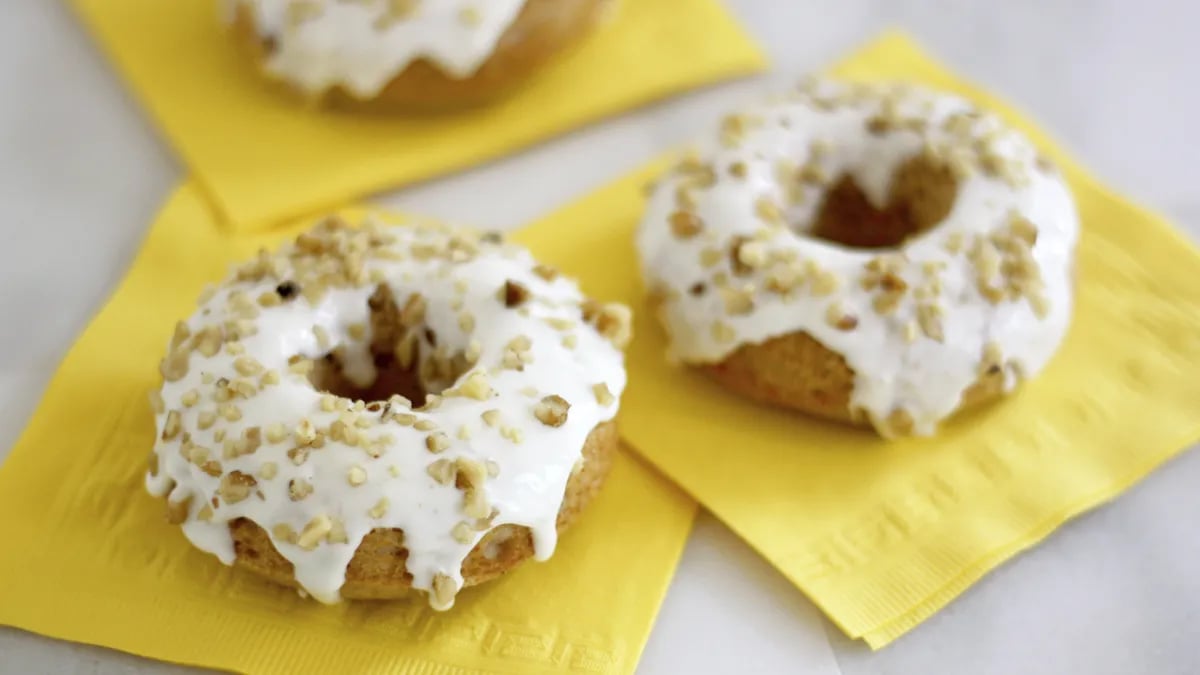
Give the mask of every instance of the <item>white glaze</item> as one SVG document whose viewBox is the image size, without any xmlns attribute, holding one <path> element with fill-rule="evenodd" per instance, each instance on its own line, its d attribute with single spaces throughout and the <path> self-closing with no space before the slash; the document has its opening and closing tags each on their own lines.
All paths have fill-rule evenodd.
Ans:
<svg viewBox="0 0 1200 675">
<path fill-rule="evenodd" d="M 977 378 L 985 344 L 998 343 L 1007 364 L 1006 388 L 1042 370 L 1060 344 L 1071 317 L 1073 253 L 1080 225 L 1070 192 L 1060 175 L 1039 159 L 1032 143 L 990 114 L 979 114 L 963 99 L 905 87 L 871 88 L 822 81 L 747 112 L 745 132 L 734 143 L 713 140 L 700 148 L 698 161 L 715 169 L 716 183 L 691 190 L 695 213 L 704 224 L 704 232 L 688 239 L 674 235 L 667 222 L 680 207 L 676 191 L 689 180 L 682 170 L 671 171 L 654 190 L 636 237 L 645 280 L 667 298 L 659 314 L 670 336 L 672 356 L 689 363 L 715 363 L 741 346 L 802 330 L 843 357 L 856 374 L 851 406 L 865 410 L 884 434 L 889 431 L 881 422 L 897 409 L 910 413 L 915 434 L 933 434 L 937 423 L 957 408 L 964 392 Z M 886 251 L 856 249 L 806 236 L 822 199 L 814 187 L 800 203 L 782 207 L 785 226 L 773 227 L 756 215 L 756 200 L 764 196 L 780 206 L 787 201 L 776 171 L 777 162 L 815 163 L 831 178 L 849 174 L 875 206 L 884 205 L 895 168 L 931 143 L 953 154 L 957 140 L 944 128 L 964 113 L 972 115 L 968 137 L 983 140 L 1011 169 L 1015 185 L 975 169 L 959 179 L 957 201 L 942 223 L 905 243 L 899 274 L 912 289 L 922 283 L 925 262 L 944 264 L 938 301 L 944 313 L 942 342 L 920 334 L 910 343 L 905 334 L 915 320 L 917 300 L 908 292 L 893 313 L 884 317 L 872 309 L 874 293 L 861 286 L 867 262 Z M 1037 238 L 1031 252 L 1040 270 L 1048 311 L 1041 318 L 1025 298 L 989 303 L 975 286 L 975 268 L 966 255 L 946 250 L 951 237 L 984 237 L 1007 223 L 1014 212 L 1036 225 Z M 754 237 L 757 233 L 768 252 L 793 252 L 799 262 L 811 261 L 838 279 L 838 289 L 821 297 L 805 285 L 784 296 L 764 289 L 767 267 L 733 280 L 751 285 L 754 310 L 733 316 L 711 285 L 714 272 L 731 272 L 727 253 L 716 266 L 704 267 L 700 251 L 712 247 L 726 253 L 735 236 Z M 868 131 L 867 122 L 887 108 L 898 117 L 926 119 L 924 130 L 900 129 L 877 135 Z M 839 330 L 826 319 L 832 302 L 859 319 L 854 330 Z M 737 337 L 721 341 L 711 328 L 719 320 L 732 328 Z M 709 283 L 711 291 L 697 297 L 687 291 L 698 282 Z M 733 177 L 728 168 L 739 161 L 745 164 L 745 177 Z"/>
<path fill-rule="evenodd" d="M 418 0 L 407 17 L 379 25 L 390 4 L 389 0 L 224 0 L 230 17 L 239 6 L 251 11 L 260 35 L 275 45 L 264 64 L 268 73 L 314 95 L 339 85 L 360 98 L 374 97 L 393 78 L 417 60 L 428 59 L 452 78 L 463 79 L 470 77 L 491 56 L 505 31 L 515 21 L 526 0 Z M 296 5 L 305 5 L 304 20 L 294 19 Z"/>
<path fill-rule="evenodd" d="M 347 565 L 363 537 L 374 528 L 402 528 L 414 587 L 429 590 L 435 574 L 449 575 L 459 589 L 461 562 L 489 528 L 472 533 L 470 541 L 457 541 L 450 533 L 463 516 L 464 493 L 453 485 L 439 485 L 426 470 L 434 460 L 464 458 L 498 465 L 498 474 L 486 481 L 485 495 L 496 513 L 490 527 L 509 523 L 531 528 L 538 559 L 546 559 L 555 548 L 557 516 L 568 478 L 593 427 L 616 416 L 617 400 L 599 403 L 592 385 L 602 382 L 618 398 L 625 384 L 622 353 L 580 317 L 584 298 L 575 283 L 560 276 L 550 282 L 533 271 L 535 263 L 528 251 L 516 246 L 481 243 L 479 253 L 469 260 L 415 259 L 412 244 L 445 245 L 455 231 L 424 225 L 381 228 L 377 231 L 396 238 L 382 249 L 403 255 L 402 261 L 368 256 L 363 265 L 366 274 L 382 275 L 401 306 L 412 293 L 420 293 L 428 302 L 424 326 L 453 351 L 477 341 L 481 357 L 456 385 L 475 372 L 486 372 L 493 392 L 485 401 L 448 393 L 434 410 L 394 410 L 434 422 L 450 441 L 444 452 L 430 453 L 425 444 L 428 433 L 365 411 L 367 437 L 380 439 L 377 459 L 358 447 L 329 439 L 299 467 L 287 457 L 296 444 L 293 429 L 305 418 L 321 429 L 339 418 L 339 412 L 323 412 L 320 395 L 303 375 L 289 373 L 288 358 L 297 354 L 315 358 L 340 345 L 346 350 L 347 371 L 369 381 L 375 371 L 369 354 L 370 328 L 364 340 L 352 339 L 350 325 L 369 321 L 367 300 L 377 283 L 331 289 L 314 307 L 302 296 L 272 307 L 259 307 L 255 335 L 241 338 L 244 354 L 281 375 L 281 383 L 267 386 L 248 399 L 234 399 L 243 416 L 233 423 L 220 418 L 211 429 L 200 429 L 199 413 L 217 409 L 211 378 L 242 379 L 228 346 L 210 358 L 193 349 L 187 357 L 187 374 L 161 387 L 164 410 L 156 415 L 158 475 L 147 475 L 148 490 L 177 504 L 193 497 L 182 529 L 193 544 L 231 565 L 235 557 L 227 522 L 244 516 L 268 531 L 277 550 L 295 566 L 296 579 L 305 590 L 324 603 L 337 601 Z M 222 479 L 204 472 L 181 453 L 181 435 L 162 441 L 168 411 L 180 411 L 181 428 L 193 444 L 210 448 L 226 475 L 235 470 L 257 477 L 256 493 L 233 504 L 219 498 L 210 520 L 199 519 L 200 507 L 217 497 Z M 290 243 L 272 258 L 279 272 L 256 281 L 238 281 L 234 272 L 186 323 L 192 333 L 235 316 L 228 303 L 232 293 L 269 294 L 290 274 L 287 254 L 296 248 Z M 277 537 L 272 527 L 285 523 L 297 531 L 322 514 L 344 522 L 345 543 L 323 541 L 311 551 Z M 282 423 L 289 433 L 281 443 L 264 442 L 254 453 L 226 460 L 213 432 L 223 428 L 227 439 L 238 439 L 246 428 L 258 427 L 265 433 L 271 423 Z M 542 396 L 561 395 L 571 405 L 565 424 L 553 428 L 536 419 L 533 411 Z M 530 337 L 534 360 L 521 371 L 500 368 L 505 346 L 519 334 Z M 512 279 L 531 291 L 521 310 L 506 308 L 496 291 Z M 502 424 L 519 430 L 524 438 L 516 444 L 480 418 L 484 410 L 500 410 Z M 312 494 L 297 502 L 288 498 L 288 482 L 303 477 L 314 486 Z M 457 303 L 476 320 L 472 334 L 459 327 Z M 354 466 L 366 470 L 366 482 L 354 488 L 347 479 Z M 368 513 L 383 497 L 391 502 L 384 517 L 373 517 Z M 324 327 L 332 344 L 321 348 L 312 326 Z M 184 396 L 192 389 L 200 393 L 200 403 L 187 407 Z M 278 473 L 269 480 L 262 477 L 262 466 L 272 461 Z M 569 329 L 546 324 L 548 317 L 571 321 Z M 428 358 L 428 340 L 423 336 L 421 359 Z M 565 335 L 575 335 L 575 348 L 564 345 Z M 457 435 L 463 426 L 470 431 L 469 441 Z"/>
</svg>

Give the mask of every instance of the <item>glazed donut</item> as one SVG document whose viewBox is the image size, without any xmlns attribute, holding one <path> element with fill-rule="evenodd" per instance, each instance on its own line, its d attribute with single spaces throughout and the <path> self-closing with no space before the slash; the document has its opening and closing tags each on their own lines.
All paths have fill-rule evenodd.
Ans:
<svg viewBox="0 0 1200 675">
<path fill-rule="evenodd" d="M 168 516 L 196 547 L 280 583 L 296 586 L 319 600 L 401 597 L 410 587 L 427 592 L 434 608 L 449 608 L 459 589 L 497 576 L 530 556 L 545 560 L 555 548 L 558 531 L 568 526 L 602 486 L 618 442 L 613 422 L 626 378 L 620 348 L 630 339 L 628 308 L 591 302 L 575 284 L 497 236 L 430 223 L 386 226 L 370 215 L 358 228 L 330 217 L 274 254 L 264 251 L 202 297 L 198 311 L 177 325 L 161 367 L 164 383 L 153 395 L 157 435 L 146 483 L 151 494 L 166 498 Z"/>
<path fill-rule="evenodd" d="M 431 110 L 472 106 L 497 98 L 522 83 L 564 49 L 576 43 L 599 21 L 611 0 L 271 0 L 224 0 L 232 31 L 264 74 L 311 99 L 326 100 L 336 105 L 398 111 Z"/>
<path fill-rule="evenodd" d="M 1062 177 L 1021 134 L 959 98 L 901 85 L 864 85 L 813 81 L 750 112 L 724 117 L 715 140 L 686 156 L 654 187 L 637 238 L 643 275 L 670 343 L 668 356 L 699 367 L 731 390 L 760 401 L 850 423 L 873 426 L 884 436 L 933 434 L 939 422 L 959 409 L 1000 396 L 1043 369 L 1064 337 L 1071 316 L 1074 250 L 1080 227 L 1071 195 Z"/>
</svg>

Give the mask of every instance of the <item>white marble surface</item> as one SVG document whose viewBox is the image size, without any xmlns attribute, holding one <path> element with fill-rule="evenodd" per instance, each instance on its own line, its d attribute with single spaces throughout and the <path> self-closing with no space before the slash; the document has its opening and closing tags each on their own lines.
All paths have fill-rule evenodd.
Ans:
<svg viewBox="0 0 1200 675">
<path fill-rule="evenodd" d="M 920 628 L 877 654 L 837 634 L 800 594 L 712 518 L 701 517 L 642 661 L 641 672 L 916 673 L 1200 673 L 1200 479 L 1200 455 L 1191 452 L 1169 464 L 1119 500 L 1067 525 L 1043 545 L 1002 567 Z M 1195 70 L 1200 44 L 1194 37 L 1200 6 L 1178 0 L 728 0 L 735 10 L 772 51 L 778 76 L 809 71 L 841 55 L 885 26 L 903 25 L 942 58 L 1032 112 L 1102 177 L 1172 217 L 1200 240 L 1200 195 L 1194 158 L 1200 107 Z M 45 0 L 5 0 L 0 36 L 0 216 L 0 458 L 8 451 L 62 355 L 122 274 L 150 218 L 182 171 L 64 6 Z M 495 164 L 393 195 L 387 201 L 407 208 L 492 226 L 513 226 L 570 199 L 692 134 L 733 102 L 767 85 L 759 80 L 715 88 L 613 120 Z M 167 673 L 179 668 L 0 628 L 0 673 Z M 515 176 L 538 190 L 510 189 Z"/>
</svg>

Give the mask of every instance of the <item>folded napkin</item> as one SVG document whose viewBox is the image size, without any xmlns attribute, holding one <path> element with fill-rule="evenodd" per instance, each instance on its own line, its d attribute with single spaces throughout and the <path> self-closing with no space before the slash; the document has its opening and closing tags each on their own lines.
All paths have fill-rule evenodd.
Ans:
<svg viewBox="0 0 1200 675">
<path fill-rule="evenodd" d="M 879 648 L 919 624 L 997 565 L 1047 536 L 1065 520 L 1115 496 L 1200 437 L 1200 254 L 1161 218 L 1129 203 L 1093 178 L 1011 108 L 937 66 L 903 37 L 892 35 L 873 44 L 834 70 L 849 78 L 906 80 L 961 94 L 1000 114 L 1025 132 L 1063 168 L 1077 199 L 1084 227 L 1078 257 L 1077 308 L 1068 339 L 1047 370 L 1012 397 L 949 424 L 937 438 L 885 442 L 872 434 L 753 404 L 727 392 L 697 373 L 664 362 L 665 338 L 644 303 L 631 236 L 642 206 L 640 187 L 658 172 L 654 167 L 618 183 L 522 233 L 544 244 L 538 253 L 583 279 L 595 293 L 630 303 L 637 311 L 622 429 L 629 442 L 764 555 L 850 635 Z M 551 238 L 542 233 L 565 222 L 573 223 L 572 237 Z"/>
<path fill-rule="evenodd" d="M 599 28 L 580 48 L 564 56 L 509 99 L 475 111 L 414 118 L 349 114 L 308 109 L 267 86 L 221 28 L 215 0 L 72 0 L 78 10 L 218 210 L 224 222 L 237 228 L 261 228 L 346 203 L 351 198 L 469 167 L 596 120 L 707 83 L 760 70 L 766 65 L 762 51 L 715 0 L 626 0 L 618 4 L 614 21 Z"/>
<path fill-rule="evenodd" d="M 0 471 L 0 622 L 54 637 L 106 646 L 161 660 L 253 673 L 352 672 L 410 673 L 543 672 L 632 673 L 688 534 L 695 503 L 629 454 L 620 455 L 605 489 L 560 542 L 555 555 L 546 563 L 528 562 L 501 579 L 461 593 L 452 612 L 435 613 L 421 596 L 397 602 L 359 602 L 327 607 L 233 569 L 191 547 L 177 527 L 165 523 L 163 501 L 151 498 L 142 486 L 154 429 L 146 393 L 159 380 L 156 363 L 175 320 L 190 313 L 204 283 L 223 277 L 228 263 L 295 231 L 233 238 L 221 232 L 195 185 L 179 189 L 155 223 L 129 274 L 65 359 L 28 426 Z"/>
</svg>

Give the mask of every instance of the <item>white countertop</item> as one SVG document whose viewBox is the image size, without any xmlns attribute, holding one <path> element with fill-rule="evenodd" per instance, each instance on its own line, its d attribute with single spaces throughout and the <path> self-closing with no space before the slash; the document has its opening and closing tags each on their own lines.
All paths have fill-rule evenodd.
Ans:
<svg viewBox="0 0 1200 675">
<path fill-rule="evenodd" d="M 1114 503 L 1071 522 L 1039 547 L 997 570 L 924 625 L 877 654 L 841 636 L 792 586 L 709 515 L 698 522 L 641 664 L 644 673 L 786 672 L 855 675 L 873 673 L 1196 673 L 1200 665 L 1200 454 L 1192 452 L 1171 462 Z M 887 26 L 903 26 L 951 66 L 990 87 L 1032 114 L 1108 182 L 1165 213 L 1200 241 L 1200 170 L 1195 166 L 1200 107 L 1196 64 L 1200 64 L 1200 5 L 1174 0 L 836 0 L 727 0 L 768 47 L 775 61 L 774 79 L 787 79 L 836 59 Z M 149 221 L 183 172 L 62 2 L 7 0 L 0 28 L 0 79 L 6 99 L 0 110 L 0 318 L 0 459 L 14 442 L 59 360 L 123 273 Z M 494 164 L 392 195 L 386 201 L 408 209 L 493 227 L 511 227 L 566 202 L 696 133 L 720 111 L 767 85 L 760 81 L 721 86 L 615 119 Z M 68 644 L 0 627 L 0 673 L 164 673 L 184 670 L 97 648 Z M 540 190 L 516 192 L 509 187 L 515 176 Z"/>
</svg>

